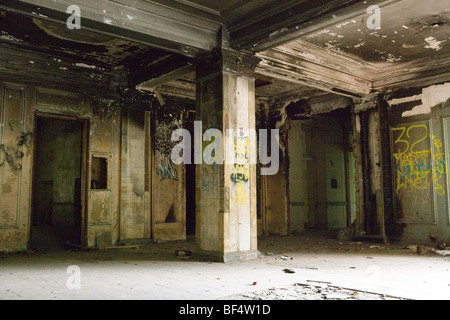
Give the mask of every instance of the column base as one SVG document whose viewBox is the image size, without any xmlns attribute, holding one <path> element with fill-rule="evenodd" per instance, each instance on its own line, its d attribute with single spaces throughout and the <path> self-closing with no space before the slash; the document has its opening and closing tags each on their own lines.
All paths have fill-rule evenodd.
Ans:
<svg viewBox="0 0 450 320">
<path fill-rule="evenodd" d="M 198 259 L 211 262 L 230 263 L 230 262 L 245 261 L 255 260 L 260 258 L 261 254 L 258 250 L 254 251 L 247 251 L 233 252 L 225 253 L 206 251 L 198 251 L 194 252 L 195 259 Z"/>
</svg>

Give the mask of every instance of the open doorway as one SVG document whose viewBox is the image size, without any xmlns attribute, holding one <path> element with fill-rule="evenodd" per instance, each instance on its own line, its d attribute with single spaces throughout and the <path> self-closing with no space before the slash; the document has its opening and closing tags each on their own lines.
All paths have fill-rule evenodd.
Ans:
<svg viewBox="0 0 450 320">
<path fill-rule="evenodd" d="M 350 227 L 356 218 L 355 162 L 351 146 L 352 142 L 350 109 L 346 108 L 333 111 L 328 114 L 316 115 L 307 120 L 303 119 L 294 119 L 291 124 L 289 145 L 290 165 L 289 176 L 290 198 L 290 232 L 301 232 L 305 229 L 329 231 L 333 234 L 340 230 Z"/>
<path fill-rule="evenodd" d="M 82 226 L 83 182 L 83 155 L 85 122 L 60 118 L 38 116 L 36 119 L 34 164 L 33 168 L 33 202 L 31 220 L 31 230 L 30 243 L 31 247 L 38 250 L 62 248 L 67 243 L 82 245 Z"/>
</svg>

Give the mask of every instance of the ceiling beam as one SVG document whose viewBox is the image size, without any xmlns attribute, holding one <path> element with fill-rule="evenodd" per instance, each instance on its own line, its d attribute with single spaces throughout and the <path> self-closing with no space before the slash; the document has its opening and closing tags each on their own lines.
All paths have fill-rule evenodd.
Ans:
<svg viewBox="0 0 450 320">
<path fill-rule="evenodd" d="M 195 66 L 189 64 L 185 66 L 177 69 L 176 69 L 161 76 L 150 80 L 143 83 L 136 88 L 142 90 L 146 89 L 151 90 L 157 87 L 172 81 L 177 80 L 188 74 L 195 72 Z"/>
<path fill-rule="evenodd" d="M 212 20 L 174 9 L 152 1 L 116 0 L 51 0 L 1 0 L 0 10 L 15 12 L 38 19 L 49 20 L 60 23 L 65 24 L 70 16 L 67 12 L 67 8 L 71 5 L 78 5 L 81 11 L 81 27 L 87 30 L 163 49 L 190 57 L 195 57 L 211 50 L 216 46 L 216 36 L 221 24 Z"/>
</svg>

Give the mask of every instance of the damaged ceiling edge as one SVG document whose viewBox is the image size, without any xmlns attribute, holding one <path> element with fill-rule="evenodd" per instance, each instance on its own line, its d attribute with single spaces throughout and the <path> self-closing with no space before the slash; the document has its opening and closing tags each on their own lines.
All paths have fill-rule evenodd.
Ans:
<svg viewBox="0 0 450 320">
<path fill-rule="evenodd" d="M 422 89 L 422 94 L 403 98 L 393 99 L 388 102 L 391 107 L 394 107 L 401 104 L 410 102 L 421 101 L 422 104 L 414 106 L 411 110 L 402 113 L 402 117 L 409 117 L 419 115 L 426 115 L 432 113 L 432 108 L 440 105 L 447 102 L 450 98 L 450 83 L 444 83 L 446 84 L 436 85 L 430 86 Z"/>
<path fill-rule="evenodd" d="M 368 95 L 372 90 L 372 88 L 365 88 L 364 90 L 360 88 L 351 88 L 341 85 L 343 84 L 335 79 L 335 83 L 329 83 L 315 79 L 310 77 L 306 77 L 298 72 L 287 70 L 280 67 L 267 65 L 263 62 L 256 68 L 256 72 L 265 76 L 277 79 L 284 81 L 318 89 L 326 92 L 338 94 L 342 96 L 351 97 L 351 98 Z"/>
</svg>

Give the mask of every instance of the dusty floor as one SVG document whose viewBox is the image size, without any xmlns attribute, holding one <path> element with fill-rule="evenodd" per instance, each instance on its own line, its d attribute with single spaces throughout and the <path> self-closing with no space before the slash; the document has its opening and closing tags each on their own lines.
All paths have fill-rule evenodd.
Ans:
<svg viewBox="0 0 450 320">
<path fill-rule="evenodd" d="M 83 252 L 56 250 L 10 255 L 0 255 L 0 299 L 140 299 L 163 300 L 211 300 L 215 299 L 264 300 L 371 299 L 436 299 L 445 300 L 450 299 L 450 288 L 449 257 L 443 257 L 430 253 L 419 256 L 401 244 L 391 245 L 353 242 L 345 243 L 313 233 L 298 236 L 280 237 L 264 237 L 259 240 L 260 260 L 226 264 L 205 262 L 195 259 L 195 242 L 152 244 L 135 249 Z M 71 290 L 66 286 L 71 274 L 67 274 L 68 266 L 79 266 L 81 273 L 81 288 Z M 178 250 L 194 251 L 193 257 L 179 257 L 174 253 Z"/>
</svg>

